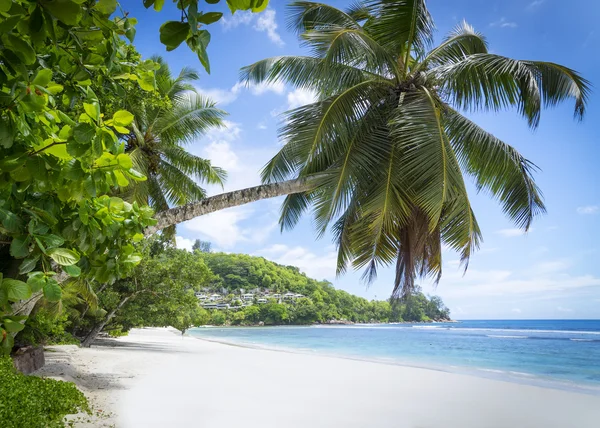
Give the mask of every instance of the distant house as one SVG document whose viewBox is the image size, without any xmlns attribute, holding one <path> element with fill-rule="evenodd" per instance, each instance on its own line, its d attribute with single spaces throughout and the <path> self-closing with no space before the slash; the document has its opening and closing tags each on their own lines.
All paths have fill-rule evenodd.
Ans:
<svg viewBox="0 0 600 428">
<path fill-rule="evenodd" d="M 267 303 L 267 299 L 263 298 L 259 299 L 256 301 L 260 304 L 264 304 Z"/>
<path fill-rule="evenodd" d="M 296 295 L 293 293 L 289 292 L 285 294 L 284 293 L 283 298 L 285 300 L 292 300 L 294 299 Z"/>
<path fill-rule="evenodd" d="M 218 294 L 214 294 L 210 296 L 209 300 L 211 301 L 215 301 L 222 300 L 222 296 Z"/>
<path fill-rule="evenodd" d="M 204 300 L 208 299 L 208 297 L 207 295 L 203 293 L 197 292 L 196 294 L 195 292 L 195 296 L 200 300 Z"/>
<path fill-rule="evenodd" d="M 274 294 L 270 297 L 277 299 L 280 299 L 281 298 L 281 294 Z"/>
<path fill-rule="evenodd" d="M 217 309 L 230 309 L 230 305 L 229 304 L 221 303 L 222 304 L 217 304 Z"/>
<path fill-rule="evenodd" d="M 218 309 L 217 306 L 219 305 L 212 303 L 207 303 L 209 304 L 204 304 L 203 307 L 205 309 Z"/>
<path fill-rule="evenodd" d="M 242 300 L 247 301 L 252 301 L 254 298 L 254 294 L 250 293 L 246 293 L 241 295 Z"/>
</svg>

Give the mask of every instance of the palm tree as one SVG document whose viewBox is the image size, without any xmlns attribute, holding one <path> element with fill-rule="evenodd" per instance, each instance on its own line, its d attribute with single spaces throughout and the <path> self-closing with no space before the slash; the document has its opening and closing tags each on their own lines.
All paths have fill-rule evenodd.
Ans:
<svg viewBox="0 0 600 428">
<path fill-rule="evenodd" d="M 130 104 L 126 107 L 136 116 L 130 133 L 126 139 L 126 151 L 130 154 L 136 169 L 146 175 L 148 179 L 142 182 L 137 182 L 123 189 L 128 198 L 142 204 L 148 204 L 158 212 L 167 210 L 172 206 L 179 206 L 204 199 L 207 194 L 200 184 L 222 184 L 226 176 L 225 170 L 212 166 L 210 161 L 194 155 L 186 151 L 184 146 L 194 141 L 212 128 L 223 126 L 222 120 L 226 113 L 216 108 L 214 102 L 207 98 L 198 94 L 190 82 L 198 79 L 197 72 L 185 67 L 176 78 L 172 76 L 168 66 L 160 56 L 151 59 L 161 66 L 156 72 L 156 81 L 157 91 L 160 102 L 145 103 L 135 97 L 135 104 Z M 162 231 L 170 236 L 174 236 L 174 226 Z"/>
<path fill-rule="evenodd" d="M 366 268 L 363 277 L 369 282 L 375 278 L 379 267 L 395 264 L 396 272 L 393 296 L 407 295 L 414 288 L 416 276 L 431 276 L 438 282 L 442 272 L 442 244 L 460 252 L 464 268 L 481 241 L 481 233 L 469 201 L 464 176 L 472 177 L 477 187 L 499 201 L 506 215 L 527 232 L 534 217 L 545 211 L 542 195 L 532 176 L 537 167 L 512 148 L 461 114 L 465 111 L 495 111 L 514 106 L 533 129 L 539 125 L 541 106 L 550 107 L 568 98 L 575 99 L 575 118 L 583 118 L 590 84 L 574 70 L 549 62 L 516 60 L 489 53 L 485 37 L 463 22 L 438 46 L 432 48 L 434 23 L 423 0 L 366 0 L 342 11 L 325 4 L 301 1 L 292 3 L 290 26 L 296 29 L 303 44 L 311 49 L 311 56 L 285 56 L 266 59 L 242 69 L 242 79 L 254 83 L 282 81 L 317 93 L 317 102 L 287 112 L 280 136 L 287 143 L 262 171 L 263 182 L 277 184 L 283 180 L 298 178 L 314 183 L 311 190 L 288 195 L 282 207 L 281 229 L 293 228 L 305 210 L 312 209 L 319 236 L 331 227 L 338 249 L 337 273 L 342 273 L 349 267 Z"/>
</svg>

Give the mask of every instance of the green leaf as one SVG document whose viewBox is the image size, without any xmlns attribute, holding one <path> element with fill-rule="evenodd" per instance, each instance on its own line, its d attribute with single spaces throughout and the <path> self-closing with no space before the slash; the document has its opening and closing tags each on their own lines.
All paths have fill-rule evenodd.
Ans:
<svg viewBox="0 0 600 428">
<path fill-rule="evenodd" d="M 164 5 L 164 0 L 154 0 L 154 10 L 157 11 L 161 11 Z M 147 7 L 149 7 L 148 5 Z"/>
<path fill-rule="evenodd" d="M 154 72 L 150 71 L 141 71 L 143 72 L 139 72 L 139 76 L 138 83 L 141 88 L 146 91 L 152 91 L 154 90 L 156 85 L 156 81 Z"/>
<path fill-rule="evenodd" d="M 70 0 L 43 0 L 41 3 L 43 7 L 47 9 L 49 13 L 67 25 L 77 25 L 81 19 L 83 8 L 75 2 Z"/>
<path fill-rule="evenodd" d="M 49 69 L 41 69 L 36 75 L 32 82 L 32 84 L 37 85 L 44 87 L 45 87 L 49 84 L 52 79 L 52 71 Z"/>
<path fill-rule="evenodd" d="M 0 219 L 4 228 L 11 233 L 18 233 L 23 225 L 21 220 L 18 216 L 11 212 L 0 208 Z"/>
<path fill-rule="evenodd" d="M 186 40 L 190 32 L 189 24 L 177 21 L 166 21 L 160 28 L 160 41 L 167 47 L 167 51 L 171 51 L 175 49 L 185 40 Z"/>
<path fill-rule="evenodd" d="M 57 263 L 62 266 L 67 266 L 75 264 L 79 261 L 79 257 L 74 251 L 64 248 L 56 248 L 47 251 L 47 254 Z"/>
<path fill-rule="evenodd" d="M 113 116 L 112 120 L 114 125 L 122 127 L 126 127 L 130 125 L 133 121 L 135 116 L 131 113 L 125 110 L 118 110 Z"/>
<path fill-rule="evenodd" d="M 11 243 L 10 248 L 10 253 L 13 257 L 18 258 L 22 258 L 26 257 L 29 253 L 29 245 L 32 239 L 28 236 L 20 236 L 14 238 Z"/>
<path fill-rule="evenodd" d="M 29 277 L 27 281 L 27 283 L 31 289 L 33 293 L 37 292 L 43 288 L 45 286 L 46 282 L 46 277 L 44 273 L 42 272 L 32 272 L 34 273 L 29 273 Z"/>
<path fill-rule="evenodd" d="M 46 245 L 46 249 L 54 248 L 58 247 L 64 243 L 64 239 L 62 237 L 52 234 L 44 236 L 40 237 Z"/>
<path fill-rule="evenodd" d="M 19 268 L 19 274 L 25 274 L 31 272 L 37 265 L 39 259 L 39 255 L 34 256 L 36 257 L 31 257 L 24 259 Z"/>
<path fill-rule="evenodd" d="M 32 294 L 31 289 L 26 283 L 21 281 L 9 278 L 2 281 L 2 287 L 5 291 L 9 301 L 16 302 L 22 300 L 28 299 Z"/>
<path fill-rule="evenodd" d="M 15 333 L 20 331 L 24 329 L 25 325 L 21 323 L 12 321 L 12 320 L 5 318 L 4 320 L 3 318 L 4 329 L 10 333 Z"/>
<path fill-rule="evenodd" d="M 197 21 L 206 25 L 211 24 L 220 20 L 223 15 L 223 13 L 219 12 L 207 12 L 209 13 L 202 14 L 198 16 Z"/>
<path fill-rule="evenodd" d="M 9 11 L 12 5 L 12 0 L 0 0 L 0 12 L 1 12 L 5 13 Z"/>
<path fill-rule="evenodd" d="M 100 108 L 99 103 L 95 102 L 93 103 L 84 103 L 84 109 L 87 114 L 94 120 L 97 121 L 100 117 Z"/>
<path fill-rule="evenodd" d="M 0 145 L 6 149 L 12 147 L 15 135 L 15 132 L 13 122 L 7 118 L 0 116 Z"/>
<path fill-rule="evenodd" d="M 56 302 L 61 300 L 62 294 L 62 290 L 57 281 L 53 279 L 48 279 L 47 283 L 43 288 L 43 292 L 46 299 L 50 302 Z"/>
<path fill-rule="evenodd" d="M 14 345 L 14 339 L 12 335 L 10 334 L 6 334 L 4 338 L 0 344 L 0 348 L 2 351 L 0 354 L 9 355 Z M 0 340 L 2 336 L 1 333 L 5 331 L 3 330 L 1 331 L 0 332 Z"/>
<path fill-rule="evenodd" d="M 147 177 L 136 170 L 134 169 L 130 169 L 123 172 L 130 178 L 134 179 L 136 181 L 146 181 Z M 114 172 L 118 172 L 120 171 L 116 171 Z"/>
<path fill-rule="evenodd" d="M 133 167 L 133 163 L 131 157 L 127 154 L 120 154 L 116 157 L 120 167 L 124 169 L 129 169 Z"/>
<path fill-rule="evenodd" d="M 6 47 L 12 51 L 24 64 L 29 65 L 34 64 L 36 60 L 36 54 L 34 50 L 29 43 L 25 40 L 21 38 L 17 37 L 12 34 L 5 34 L 2 39 Z"/>
<path fill-rule="evenodd" d="M 73 136 L 76 141 L 81 144 L 89 144 L 95 135 L 95 128 L 93 125 L 86 123 L 78 123 L 74 129 Z"/>
<path fill-rule="evenodd" d="M 116 9 L 117 5 L 117 1 L 115 0 L 99 0 L 97 4 L 93 7 L 96 9 L 101 13 L 107 15 L 111 15 Z"/>
<path fill-rule="evenodd" d="M 79 277 L 81 274 L 81 268 L 80 268 L 76 265 L 72 265 L 68 266 L 65 266 L 63 269 L 66 273 L 72 277 Z"/>
</svg>

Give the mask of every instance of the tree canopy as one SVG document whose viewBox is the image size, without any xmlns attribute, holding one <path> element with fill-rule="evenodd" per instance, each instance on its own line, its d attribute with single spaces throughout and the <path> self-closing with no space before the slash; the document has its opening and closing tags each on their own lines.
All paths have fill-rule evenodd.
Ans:
<svg viewBox="0 0 600 428">
<path fill-rule="evenodd" d="M 290 25 L 310 52 L 309 56 L 282 56 L 263 60 L 242 69 L 242 80 L 256 84 L 280 81 L 317 93 L 317 101 L 285 113 L 279 137 L 286 143 L 262 171 L 263 181 L 269 183 L 298 177 L 311 178 L 316 184 L 312 190 L 288 196 L 282 206 L 281 229 L 292 228 L 306 210 L 313 210 L 318 236 L 331 229 L 338 249 L 338 274 L 350 267 L 365 269 L 363 278 L 370 283 L 381 266 L 395 265 L 396 273 L 393 295 L 409 295 L 417 277 L 431 276 L 438 281 L 442 273 L 442 244 L 460 253 L 464 269 L 483 238 L 466 192 L 465 175 L 473 179 L 478 189 L 497 199 L 508 217 L 527 232 L 534 218 L 546 209 L 533 176 L 536 166 L 508 144 L 490 134 L 463 115 L 464 111 L 495 111 L 514 107 L 533 129 L 539 125 L 542 107 L 551 107 L 569 98 L 575 101 L 575 118 L 583 118 L 589 94 L 589 83 L 575 71 L 558 64 L 534 60 L 517 60 L 490 53 L 485 37 L 465 22 L 459 25 L 437 46 L 433 45 L 434 23 L 424 0 L 364 0 L 340 10 L 326 4 L 303 1 L 290 3 Z"/>
</svg>

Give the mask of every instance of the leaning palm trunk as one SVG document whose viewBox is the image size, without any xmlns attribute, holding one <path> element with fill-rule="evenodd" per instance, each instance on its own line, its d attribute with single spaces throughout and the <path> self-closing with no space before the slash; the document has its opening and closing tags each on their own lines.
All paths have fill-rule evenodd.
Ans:
<svg viewBox="0 0 600 428">
<path fill-rule="evenodd" d="M 106 315 L 104 319 L 96 324 L 81 343 L 81 347 L 90 347 L 98 335 L 124 305 L 131 299 L 136 296 L 140 292 L 136 292 L 136 293 L 123 297 L 117 306 L 110 312 Z"/>
<path fill-rule="evenodd" d="M 243 189 L 221 194 L 206 198 L 198 202 L 192 203 L 160 212 L 156 216 L 157 224 L 144 230 L 146 235 L 150 235 L 168 227 L 173 226 L 197 217 L 228 208 L 242 205 L 260 200 L 272 198 L 280 196 L 306 192 L 311 190 L 314 185 L 314 178 L 301 178 L 292 180 L 284 181 Z"/>
</svg>

